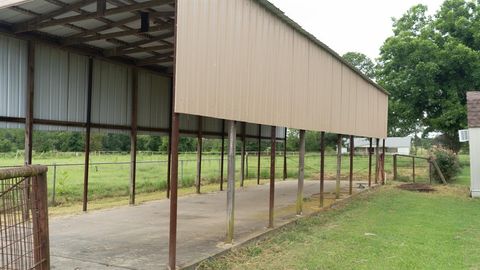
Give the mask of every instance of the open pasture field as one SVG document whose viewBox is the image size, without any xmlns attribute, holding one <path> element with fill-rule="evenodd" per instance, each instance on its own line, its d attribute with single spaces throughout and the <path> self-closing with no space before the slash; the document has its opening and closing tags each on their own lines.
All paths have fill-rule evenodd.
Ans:
<svg viewBox="0 0 480 270">
<path fill-rule="evenodd" d="M 84 153 L 34 153 L 34 163 L 48 165 L 49 199 L 52 205 L 58 206 L 76 203 L 82 201 L 84 174 Z M 130 155 L 126 153 L 92 153 L 90 158 L 89 201 L 93 201 L 108 198 L 120 198 L 128 196 L 128 190 L 130 174 Z M 163 153 L 139 152 L 137 158 L 137 194 L 143 194 L 166 191 L 167 183 L 167 155 Z M 202 186 L 205 186 L 205 191 L 218 190 L 220 178 L 220 153 L 204 153 L 202 160 Z M 194 186 L 196 171 L 196 153 L 181 153 L 179 159 L 179 185 L 183 188 L 188 188 Z M 305 163 L 305 174 L 307 179 L 319 179 L 320 158 L 318 153 L 307 153 Z M 368 156 L 358 154 L 354 159 L 354 179 L 367 181 L 368 177 Z M 249 153 L 246 162 L 246 168 L 247 184 L 255 184 L 257 176 L 257 165 L 258 159 L 256 153 Z M 407 158 L 398 158 L 398 176 L 400 180 L 409 181 L 412 173 L 411 160 Z M 287 170 L 288 178 L 296 178 L 298 173 L 298 153 L 287 153 Z M 12 153 L 0 155 L 0 166 L 17 166 L 23 164 L 23 156 Z M 336 155 L 326 155 L 325 166 L 326 179 L 335 180 L 336 170 Z M 416 165 L 416 181 L 428 181 L 428 164 L 417 160 Z M 262 179 L 269 179 L 270 161 L 269 153 L 262 153 L 260 174 Z M 282 180 L 284 156 L 278 154 L 276 161 L 276 178 Z M 345 154 L 342 159 L 342 179 L 348 179 L 349 169 L 349 157 Z M 388 180 L 392 179 L 392 157 L 387 155 L 385 165 Z M 237 180 L 240 179 L 240 155 L 237 155 Z M 375 171 L 375 156 L 372 156 L 372 176 Z M 224 176 L 226 177 L 226 158 L 225 156 Z"/>
</svg>

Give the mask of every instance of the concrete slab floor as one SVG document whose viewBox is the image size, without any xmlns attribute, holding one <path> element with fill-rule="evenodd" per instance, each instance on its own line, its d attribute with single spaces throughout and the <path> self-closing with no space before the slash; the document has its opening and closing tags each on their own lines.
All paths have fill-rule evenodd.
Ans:
<svg viewBox="0 0 480 270">
<path fill-rule="evenodd" d="M 107 269 L 111 270 L 130 269 L 148 270 L 153 269 L 166 269 L 168 261 L 169 200 L 160 200 L 136 206 L 128 206 L 91 212 L 75 216 L 51 218 L 50 223 L 50 237 L 52 269 L 74 270 Z M 223 243 L 225 237 L 226 215 L 226 191 L 181 197 L 178 202 L 177 262 L 180 267 L 199 261 L 227 249 Z M 266 230 L 268 219 L 269 184 L 236 189 L 235 209 L 235 242 L 242 242 Z M 275 194 L 275 225 L 281 225 L 295 219 L 295 205 L 297 186 L 297 180 L 276 181 Z M 306 198 L 318 199 L 319 181 L 305 181 L 304 192 Z M 335 181 L 325 181 L 325 192 L 335 192 Z M 305 206 L 305 213 L 319 211 L 319 207 Z M 348 187 L 348 181 L 342 181 L 342 191 L 344 197 Z M 359 191 L 355 182 L 354 191 Z M 334 195 L 325 195 L 330 199 Z"/>
</svg>

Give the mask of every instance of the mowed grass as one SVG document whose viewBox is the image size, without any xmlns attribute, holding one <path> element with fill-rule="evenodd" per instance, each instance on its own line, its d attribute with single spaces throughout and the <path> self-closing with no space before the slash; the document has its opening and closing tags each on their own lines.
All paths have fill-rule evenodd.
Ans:
<svg viewBox="0 0 480 270">
<path fill-rule="evenodd" d="M 468 188 L 461 186 L 434 186 L 438 190 L 433 193 L 418 193 L 400 190 L 391 185 L 374 192 L 367 192 L 334 210 L 328 210 L 317 215 L 299 220 L 297 225 L 282 229 L 273 236 L 242 248 L 236 249 L 222 257 L 202 263 L 201 269 L 480 269 L 480 201 L 468 198 Z"/>
<path fill-rule="evenodd" d="M 84 153 L 34 153 L 33 164 L 49 165 L 48 179 L 49 199 L 51 206 L 69 207 L 73 206 L 77 208 L 83 197 L 84 175 Z M 89 202 L 106 202 L 106 208 L 112 204 L 128 202 L 130 174 L 130 157 L 129 153 L 119 154 L 102 154 L 92 153 L 90 157 L 88 196 Z M 137 157 L 136 194 L 145 194 L 145 198 L 161 198 L 154 193 L 164 193 L 167 187 L 167 155 L 158 153 L 139 153 Z M 220 155 L 216 153 L 204 153 L 202 161 L 202 192 L 219 190 L 220 176 Z M 188 189 L 194 186 L 196 175 L 196 153 L 181 153 L 179 157 L 179 187 Z M 305 174 L 307 178 L 319 179 L 320 158 L 318 153 L 307 153 L 305 163 Z M 354 180 L 361 180 L 366 181 L 368 177 L 368 156 L 356 155 L 354 159 Z M 246 174 L 247 182 L 255 182 L 257 177 L 257 170 L 258 158 L 255 153 L 250 153 L 246 161 Z M 408 181 L 412 178 L 411 159 L 405 158 L 398 158 L 398 180 Z M 296 178 L 298 174 L 298 154 L 290 152 L 287 156 L 287 170 L 288 178 Z M 325 166 L 326 179 L 336 179 L 336 155 L 326 155 Z M 23 157 L 12 154 L 4 154 L 0 159 L 0 166 L 17 166 L 23 164 Z M 428 167 L 425 161 L 417 160 L 416 167 L 416 178 L 418 182 L 428 182 Z M 270 175 L 270 158 L 267 152 L 261 158 L 260 173 L 261 179 L 268 179 Z M 279 155 L 276 159 L 276 179 L 282 179 L 284 157 Z M 349 158 L 345 154 L 342 159 L 342 179 L 348 179 L 349 169 Z M 388 181 L 392 179 L 392 157 L 387 155 L 385 166 Z M 237 154 L 236 169 L 236 180 L 240 179 L 240 156 Z M 375 171 L 375 157 L 372 156 L 372 176 Z M 227 173 L 226 159 L 225 158 L 224 177 Z"/>
</svg>

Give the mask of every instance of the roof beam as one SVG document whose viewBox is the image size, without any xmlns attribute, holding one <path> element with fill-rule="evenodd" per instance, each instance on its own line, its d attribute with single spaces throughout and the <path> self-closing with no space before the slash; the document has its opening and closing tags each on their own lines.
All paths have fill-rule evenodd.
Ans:
<svg viewBox="0 0 480 270">
<path fill-rule="evenodd" d="M 34 26 L 46 20 L 49 20 L 55 17 L 65 13 L 79 8 L 94 2 L 97 0 L 82 0 L 72 4 L 69 4 L 61 8 L 45 14 L 40 15 L 28 21 L 14 25 L 13 29 L 15 33 L 24 32 L 33 30 L 37 29 Z"/>
<path fill-rule="evenodd" d="M 171 52 L 162 54 L 158 54 L 158 56 L 151 57 L 136 61 L 136 65 L 139 66 L 143 66 L 156 64 L 168 62 L 173 61 L 173 58 L 171 57 L 173 53 L 173 51 Z"/>
<path fill-rule="evenodd" d="M 94 36 L 85 37 L 77 38 L 69 38 L 64 40 L 63 45 L 69 46 L 68 45 L 83 43 L 99 40 L 101 40 L 115 38 L 125 36 L 134 35 L 140 33 L 145 33 L 138 29 L 132 29 L 130 30 L 121 31 L 105 34 L 101 34 Z M 170 24 L 165 24 L 167 25 L 160 25 L 151 27 L 148 31 L 148 33 L 161 31 L 170 29 L 174 26 Z"/>
<path fill-rule="evenodd" d="M 130 49 L 122 50 L 114 50 L 116 49 L 110 50 L 105 52 L 105 56 L 109 57 L 113 56 L 117 56 L 142 52 L 149 52 L 161 50 L 172 49 L 174 45 L 162 45 L 146 47 L 139 47 Z"/>
<path fill-rule="evenodd" d="M 161 34 L 157 36 L 153 36 L 151 39 L 141 40 L 135 42 L 131 42 L 128 46 L 124 46 L 115 48 L 114 50 L 119 50 L 117 51 L 125 50 L 138 47 L 139 46 L 148 44 L 153 42 L 157 42 L 158 41 L 163 43 L 166 45 L 172 45 L 173 47 L 173 44 L 167 41 L 164 41 L 164 39 L 175 36 L 173 32 L 169 32 L 167 33 Z"/>
<path fill-rule="evenodd" d="M 141 67 L 136 65 L 136 60 L 130 57 L 126 56 L 122 56 L 109 58 L 104 56 L 104 50 L 90 46 L 81 44 L 67 47 L 61 47 L 60 39 L 56 37 L 42 33 L 36 32 L 32 32 L 17 34 L 14 33 L 10 25 L 0 22 L 0 32 L 8 36 L 25 40 L 32 40 L 58 48 L 64 49 L 71 52 L 76 53 L 81 55 L 92 56 L 105 61 L 124 64 L 124 65 Z M 147 69 L 153 71 L 166 76 L 170 76 L 172 71 L 172 70 L 165 67 L 157 66 L 149 66 L 144 69 Z"/>
<path fill-rule="evenodd" d="M 89 19 L 93 19 L 99 17 L 97 12 L 88 12 L 88 13 L 57 19 L 53 19 L 46 21 L 44 21 L 47 14 L 43 15 L 25 23 L 21 23 L 14 25 L 14 32 L 16 33 L 32 31 L 47 27 L 65 24 Z M 107 16 L 126 12 L 130 12 L 140 10 L 151 7 L 155 6 L 159 6 L 171 3 L 174 0 L 151 0 L 151 1 L 128 5 L 118 7 L 105 10 L 104 16 Z M 69 5 L 48 14 L 56 13 L 60 13 L 53 16 L 54 17 L 59 15 L 65 12 L 70 10 L 79 8 L 78 6 L 74 6 L 75 4 Z M 83 0 L 77 3 L 76 4 L 96 1 L 94 0 Z"/>
<path fill-rule="evenodd" d="M 105 15 L 106 7 L 106 0 L 97 0 L 97 13 L 98 17 L 101 17 Z"/>
</svg>

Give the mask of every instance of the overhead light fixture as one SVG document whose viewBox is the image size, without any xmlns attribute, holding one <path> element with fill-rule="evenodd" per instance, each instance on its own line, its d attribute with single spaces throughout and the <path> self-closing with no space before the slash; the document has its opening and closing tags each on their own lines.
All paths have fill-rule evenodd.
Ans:
<svg viewBox="0 0 480 270">
<path fill-rule="evenodd" d="M 3 0 L 1 1 L 0 2 L 0 9 L 1 9 L 17 5 L 24 4 L 24 3 L 34 1 L 32 0 Z"/>
</svg>

